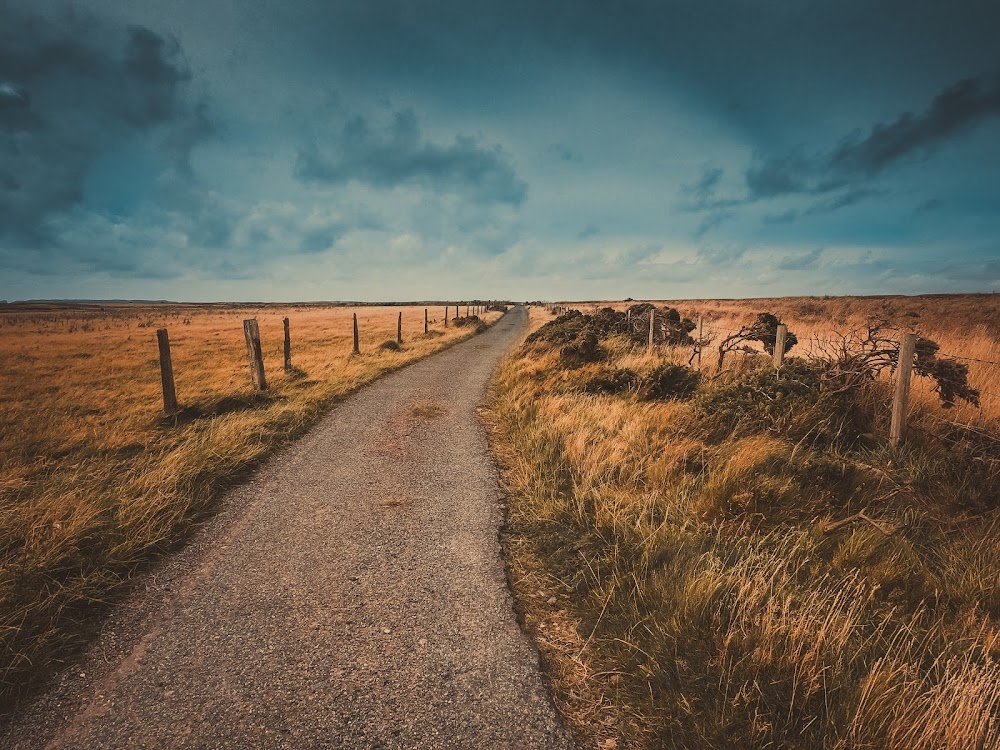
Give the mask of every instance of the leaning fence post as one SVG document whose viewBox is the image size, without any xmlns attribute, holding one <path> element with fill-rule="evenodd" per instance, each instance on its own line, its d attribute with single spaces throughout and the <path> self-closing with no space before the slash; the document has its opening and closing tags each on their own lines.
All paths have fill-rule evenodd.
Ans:
<svg viewBox="0 0 1000 750">
<path fill-rule="evenodd" d="M 899 445 L 905 439 L 906 425 L 912 368 L 916 346 L 917 336 L 913 333 L 905 333 L 901 339 L 897 367 L 897 379 L 891 419 L 890 440 L 893 445 Z"/>
<path fill-rule="evenodd" d="M 654 330 L 655 312 L 655 308 L 650 308 L 650 316 L 648 336 L 648 351 L 652 353 L 654 342 Z"/>
<path fill-rule="evenodd" d="M 428 312 L 427 308 L 425 308 L 424 313 L 424 334 L 428 334 Z"/>
<path fill-rule="evenodd" d="M 355 312 L 353 315 L 353 354 L 360 354 L 359 341 L 357 314 Z"/>
<path fill-rule="evenodd" d="M 398 314 L 397 327 L 397 344 L 403 344 L 402 333 L 402 314 L 401 310 Z"/>
<path fill-rule="evenodd" d="M 251 379 L 254 390 L 262 391 L 268 389 L 265 377 L 258 323 L 256 319 L 244 320 L 244 330 L 251 375 Z"/>
<path fill-rule="evenodd" d="M 177 410 L 177 404 L 168 334 L 166 328 L 157 329 L 157 337 L 164 408 L 164 412 L 169 415 L 174 414 Z"/>
<path fill-rule="evenodd" d="M 290 325 L 288 317 L 283 317 L 284 345 L 283 351 L 284 355 L 284 370 L 287 372 L 292 369 L 291 356 Z"/>
<path fill-rule="evenodd" d="M 776 337 L 773 358 L 775 368 L 778 369 L 782 366 L 785 350 L 787 335 L 787 326 L 783 324 L 778 324 L 776 332 Z"/>
</svg>

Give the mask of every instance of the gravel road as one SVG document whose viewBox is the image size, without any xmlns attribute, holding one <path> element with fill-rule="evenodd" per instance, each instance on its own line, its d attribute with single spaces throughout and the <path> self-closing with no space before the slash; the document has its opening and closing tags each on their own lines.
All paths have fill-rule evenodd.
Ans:
<svg viewBox="0 0 1000 750">
<path fill-rule="evenodd" d="M 516 307 L 488 332 L 373 383 L 338 405 L 301 440 L 266 464 L 251 482 L 226 496 L 221 511 L 183 551 L 161 566 L 113 616 L 88 653 L 0 734 L 0 747 L 23 748 L 570 748 L 539 675 L 537 652 L 516 624 L 497 539 L 501 516 L 496 475 L 476 412 L 497 360 L 521 337 L 527 311 Z"/>
</svg>

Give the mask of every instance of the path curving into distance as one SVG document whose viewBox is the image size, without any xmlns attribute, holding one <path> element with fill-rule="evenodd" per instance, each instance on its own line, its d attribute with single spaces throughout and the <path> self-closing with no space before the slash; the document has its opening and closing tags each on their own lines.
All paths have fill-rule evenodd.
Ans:
<svg viewBox="0 0 1000 750">
<path fill-rule="evenodd" d="M 161 567 L 114 616 L 86 657 L 0 734 L 0 745 L 7 748 L 545 748 L 571 748 L 539 676 L 537 652 L 516 623 L 497 538 L 501 517 L 497 479 L 477 412 L 498 359 L 522 336 L 528 318 L 524 308 L 514 308 L 488 331 L 373 383 L 336 406 L 305 437 L 270 461 L 251 482 L 227 496 L 220 512 L 184 551 Z"/>
</svg>

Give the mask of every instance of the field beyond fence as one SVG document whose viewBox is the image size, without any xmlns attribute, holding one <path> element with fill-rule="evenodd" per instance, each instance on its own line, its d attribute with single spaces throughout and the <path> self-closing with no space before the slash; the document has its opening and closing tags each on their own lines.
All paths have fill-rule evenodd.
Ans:
<svg viewBox="0 0 1000 750">
<path fill-rule="evenodd" d="M 433 306 L 204 306 L 168 305 L 4 306 L 0 311 L 0 705 L 43 676 L 55 658 L 77 646 L 83 620 L 108 600 L 139 564 L 179 541 L 192 521 L 211 509 L 220 489 L 241 477 L 248 467 L 307 427 L 329 404 L 376 377 L 472 335 L 502 314 L 464 301 L 456 307 Z M 168 331 L 177 406 L 165 414 L 157 330 Z M 257 320 L 266 390 L 252 385 L 244 327 L 245 320 Z M 288 319 L 290 362 L 286 368 L 284 318 Z M 356 315 L 358 355 L 353 352 Z"/>
<path fill-rule="evenodd" d="M 846 336 L 862 333 L 871 320 L 883 320 L 898 328 L 893 337 L 911 332 L 939 344 L 938 358 L 954 360 L 968 366 L 968 383 L 979 391 L 978 406 L 958 399 L 952 408 L 942 409 L 932 381 L 917 377 L 913 379 L 910 409 L 917 425 L 942 420 L 952 425 L 1000 433 L 1000 294 L 973 294 L 969 295 L 932 295 L 908 297 L 795 297 L 740 300 L 667 300 L 654 302 L 659 306 L 671 306 L 693 321 L 702 320 L 708 344 L 704 348 L 701 369 L 709 378 L 717 373 L 716 350 L 720 341 L 751 321 L 758 312 L 771 312 L 797 336 L 798 343 L 788 351 L 787 357 L 830 358 Z M 591 313 L 603 307 L 624 310 L 638 302 L 604 302 L 558 303 L 561 308 Z M 676 359 L 686 362 L 690 352 L 677 350 Z"/>
</svg>

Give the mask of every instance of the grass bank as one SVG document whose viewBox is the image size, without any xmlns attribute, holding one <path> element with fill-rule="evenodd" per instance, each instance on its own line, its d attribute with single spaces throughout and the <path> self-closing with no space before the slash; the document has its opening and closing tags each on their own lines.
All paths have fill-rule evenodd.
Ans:
<svg viewBox="0 0 1000 750">
<path fill-rule="evenodd" d="M 726 372 L 686 379 L 669 366 L 686 363 L 690 350 L 662 348 L 652 354 L 626 337 L 596 335 L 596 343 L 580 333 L 567 343 L 538 337 L 502 363 L 493 394 L 494 439 L 509 504 L 507 538 L 515 596 L 548 664 L 560 709 L 588 746 L 650 748 L 798 748 L 922 750 L 1000 749 L 1000 466 L 995 418 L 982 417 L 985 436 L 941 426 L 918 400 L 909 441 L 893 448 L 886 439 L 890 382 L 876 377 L 841 390 L 826 364 L 792 356 L 778 373 L 764 356 L 740 356 Z M 535 309 L 536 322 L 552 317 Z"/>
<path fill-rule="evenodd" d="M 158 305 L 41 309 L 9 308 L 0 313 L 0 705 L 9 706 L 79 645 L 87 624 L 123 587 L 138 568 L 182 539 L 195 521 L 211 511 L 221 491 L 245 475 L 249 468 L 310 426 L 333 402 L 375 378 L 475 334 L 476 324 L 443 326 L 444 308 L 431 310 L 428 334 L 424 334 L 424 307 L 255 307 Z M 155 329 L 169 329 L 180 415 L 165 418 L 162 411 Z M 251 392 L 242 319 L 259 319 L 269 390 Z M 284 372 L 282 317 L 290 317 L 293 371 Z M 359 315 L 361 355 L 352 355 L 352 314 Z M 398 313 L 403 313 L 403 347 L 381 346 L 396 339 Z M 489 323 L 501 316 L 495 310 L 481 316 Z"/>
</svg>

